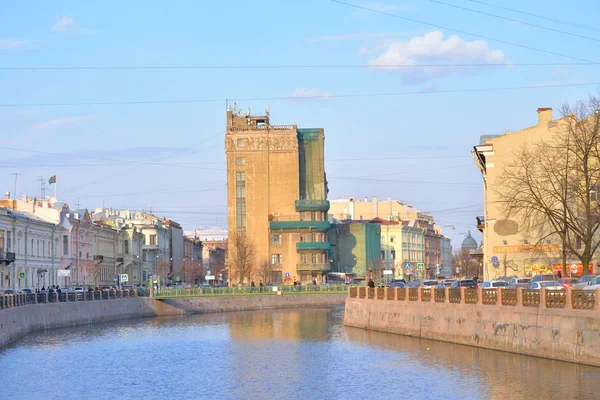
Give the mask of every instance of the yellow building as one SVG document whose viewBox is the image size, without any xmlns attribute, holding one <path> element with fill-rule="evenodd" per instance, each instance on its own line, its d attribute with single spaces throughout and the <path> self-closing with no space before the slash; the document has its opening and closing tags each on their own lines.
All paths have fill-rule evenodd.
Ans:
<svg viewBox="0 0 600 400">
<path fill-rule="evenodd" d="M 272 268 L 272 282 L 291 284 L 295 279 L 310 283 L 314 279 L 321 281 L 329 269 L 327 232 L 330 227 L 327 212 L 329 208 L 324 167 L 324 129 L 298 129 L 296 125 L 271 125 L 268 111 L 262 116 L 254 116 L 248 111 L 242 116 L 235 106 L 233 110 L 227 110 L 227 128 L 225 142 L 227 161 L 228 211 L 229 267 L 233 275 L 234 239 L 238 233 L 242 234 L 255 250 L 251 261 L 253 280 L 258 284 L 261 265 L 268 262 Z"/>
<path fill-rule="evenodd" d="M 378 218 L 389 221 L 408 220 L 413 220 L 417 218 L 418 211 L 411 205 L 395 200 L 390 197 L 386 200 L 380 202 L 375 196 L 370 200 L 365 197 L 363 201 L 353 197 L 346 199 L 336 199 L 330 201 L 331 205 L 329 213 L 335 220 L 372 220 Z"/>
<path fill-rule="evenodd" d="M 514 153 L 526 144 L 531 144 L 551 137 L 559 132 L 562 121 L 553 119 L 551 108 L 539 108 L 538 113 L 538 121 L 537 125 L 514 132 L 510 132 L 497 136 L 483 136 L 481 145 L 474 146 L 473 157 L 483 176 L 483 190 L 484 216 L 477 217 L 478 228 L 483 234 L 483 270 L 485 279 L 494 279 L 501 276 L 522 275 L 534 275 L 542 273 L 553 273 L 553 270 L 562 266 L 562 246 L 556 238 L 545 240 L 527 235 L 520 226 L 520 221 L 508 219 L 503 211 L 497 190 L 503 172 L 515 159 Z M 578 260 L 570 260 L 569 264 L 579 264 Z"/>
</svg>

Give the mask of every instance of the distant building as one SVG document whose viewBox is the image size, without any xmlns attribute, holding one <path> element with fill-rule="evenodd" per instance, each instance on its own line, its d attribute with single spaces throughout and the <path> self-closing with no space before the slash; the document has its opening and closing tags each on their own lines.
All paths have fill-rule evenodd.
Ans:
<svg viewBox="0 0 600 400">
<path fill-rule="evenodd" d="M 451 239 L 443 235 L 440 239 L 440 275 L 447 277 L 455 276 L 455 271 L 453 270 L 452 255 L 452 250 Z"/>
<path fill-rule="evenodd" d="M 242 235 L 254 247 L 254 256 L 251 263 L 254 267 L 253 280 L 258 281 L 258 268 L 264 263 L 270 263 L 272 271 L 272 282 L 277 283 L 282 282 L 291 284 L 294 279 L 309 283 L 314 279 L 323 281 L 329 269 L 327 232 L 330 227 L 327 215 L 329 207 L 324 167 L 324 129 L 300 129 L 295 125 L 271 125 L 268 111 L 263 116 L 241 115 L 235 107 L 227 112 L 227 126 L 225 145 L 227 158 L 228 218 L 228 269 L 234 275 L 235 243 L 236 235 Z"/>
<path fill-rule="evenodd" d="M 185 283 L 192 283 L 199 284 L 202 280 L 203 275 L 202 260 L 202 242 L 197 238 L 192 236 L 192 237 L 186 235 L 183 239 L 183 255 L 184 253 L 182 268 L 183 272 L 180 280 Z"/>
<path fill-rule="evenodd" d="M 378 218 L 389 221 L 412 220 L 416 218 L 418 211 L 413 206 L 394 199 L 390 197 L 386 200 L 380 201 L 374 196 L 370 200 L 366 197 L 362 200 L 352 197 L 345 199 L 336 199 L 330 200 L 330 205 L 329 216 L 335 220 L 365 220 L 369 221 Z"/>
</svg>

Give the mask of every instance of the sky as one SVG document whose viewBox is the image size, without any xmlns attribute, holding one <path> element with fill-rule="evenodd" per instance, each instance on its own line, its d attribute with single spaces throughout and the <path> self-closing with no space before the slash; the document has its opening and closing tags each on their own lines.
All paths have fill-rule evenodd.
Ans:
<svg viewBox="0 0 600 400">
<path fill-rule="evenodd" d="M 80 1 L 18 2 L 0 0 L 0 190 L 13 192 L 17 175 L 17 195 L 41 196 L 40 181 L 57 175 L 57 186 L 46 190 L 71 206 L 145 209 L 182 223 L 185 229 L 226 225 L 226 184 L 224 143 L 226 100 L 260 115 L 269 105 L 272 123 L 325 128 L 325 156 L 330 198 L 371 197 L 399 199 L 433 215 L 457 248 L 468 230 L 479 240 L 474 217 L 483 213 L 482 178 L 470 155 L 481 135 L 498 134 L 536 125 L 538 107 L 553 107 L 557 116 L 560 105 L 584 99 L 599 90 L 600 34 L 600 7 L 595 0 L 580 0 L 577 7 L 557 0 L 480 0 L 346 1 L 358 7 L 329 0 L 203 2 L 182 0 L 170 2 L 126 1 L 84 2 Z"/>
</svg>

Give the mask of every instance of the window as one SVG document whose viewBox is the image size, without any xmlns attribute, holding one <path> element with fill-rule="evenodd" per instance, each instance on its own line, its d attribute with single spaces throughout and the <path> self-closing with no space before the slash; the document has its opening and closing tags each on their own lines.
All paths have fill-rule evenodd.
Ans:
<svg viewBox="0 0 600 400">
<path fill-rule="evenodd" d="M 395 250 L 391 250 L 391 259 L 394 260 L 396 259 L 396 254 Z"/>
<path fill-rule="evenodd" d="M 282 260 L 281 254 L 272 254 L 272 263 L 273 265 L 277 265 L 281 264 L 281 258 Z"/>
<path fill-rule="evenodd" d="M 307 262 L 307 257 L 306 253 L 302 253 L 301 256 L 301 262 L 302 264 L 306 264 Z"/>
<path fill-rule="evenodd" d="M 125 254 L 129 254 L 129 241 L 127 240 L 124 241 L 124 246 L 123 253 Z"/>
<path fill-rule="evenodd" d="M 11 248 L 12 248 L 11 243 L 11 239 L 10 232 L 7 232 L 6 249 L 6 251 L 10 252 L 12 251 Z"/>
<path fill-rule="evenodd" d="M 384 237 L 382 234 L 381 239 L 381 243 L 385 243 L 386 241 L 385 235 Z"/>
<path fill-rule="evenodd" d="M 82 253 L 83 252 L 79 251 L 79 256 L 80 260 L 82 257 Z"/>
<path fill-rule="evenodd" d="M 89 259 L 90 257 L 89 253 L 86 253 L 86 259 Z"/>
<path fill-rule="evenodd" d="M 38 238 L 36 245 L 37 245 L 36 250 L 36 256 L 40 256 L 40 242 Z"/>
<path fill-rule="evenodd" d="M 30 255 L 34 256 L 33 255 L 34 247 L 34 239 L 31 239 L 31 243 L 30 252 L 29 251 Z"/>
<path fill-rule="evenodd" d="M 279 234 L 273 234 L 272 237 L 272 244 L 277 244 L 275 245 L 281 244 L 281 235 Z"/>
<path fill-rule="evenodd" d="M 43 241 L 42 244 L 42 255 L 45 256 L 46 256 L 46 245 L 45 243 L 47 242 Z"/>
<path fill-rule="evenodd" d="M 393 243 L 395 242 L 395 236 L 393 235 L 391 236 L 390 237 L 390 242 Z"/>
<path fill-rule="evenodd" d="M 304 221 L 305 219 L 305 212 L 300 212 L 300 221 Z"/>
<path fill-rule="evenodd" d="M 68 237 L 67 235 L 63 235 L 63 255 L 67 255 L 69 254 L 68 247 Z"/>
<path fill-rule="evenodd" d="M 245 165 L 245 158 L 241 157 L 237 157 L 235 160 L 235 164 L 238 165 Z"/>
<path fill-rule="evenodd" d="M 149 239 L 151 247 L 152 246 L 156 246 L 157 244 L 157 235 L 155 234 L 151 234 L 150 236 L 149 234 Z"/>
<path fill-rule="evenodd" d="M 385 252 L 383 249 L 381 252 L 381 259 L 384 260 L 385 260 Z"/>
<path fill-rule="evenodd" d="M 147 261 L 146 256 L 146 252 L 143 252 L 142 255 L 142 261 L 145 262 Z"/>
<path fill-rule="evenodd" d="M 246 223 L 246 178 L 245 172 L 236 172 L 236 225 L 237 229 L 240 234 L 245 235 Z"/>
<path fill-rule="evenodd" d="M 240 148 L 244 148 L 244 143 L 245 145 L 244 139 L 237 139 L 237 147 Z"/>
</svg>

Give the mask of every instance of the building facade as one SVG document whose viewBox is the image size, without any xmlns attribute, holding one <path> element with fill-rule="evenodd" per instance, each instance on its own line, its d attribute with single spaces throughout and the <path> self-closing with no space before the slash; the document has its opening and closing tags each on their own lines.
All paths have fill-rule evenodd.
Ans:
<svg viewBox="0 0 600 400">
<path fill-rule="evenodd" d="M 200 240 L 195 237 L 184 236 L 183 241 L 183 257 L 181 281 L 183 283 L 188 283 L 197 284 L 201 282 L 203 277 L 202 258 L 202 244 Z"/>
<path fill-rule="evenodd" d="M 227 112 L 227 128 L 225 142 L 227 162 L 228 212 L 228 268 L 232 276 L 237 268 L 232 261 L 236 259 L 235 237 L 240 234 L 253 250 L 250 262 L 252 271 L 251 278 L 258 280 L 258 267 L 269 262 L 273 280 L 290 284 L 295 280 L 310 282 L 314 279 L 323 281 L 329 269 L 327 232 L 330 227 L 327 214 L 329 207 L 324 167 L 324 129 L 298 129 L 296 125 L 271 125 L 268 110 L 264 116 L 253 116 L 248 112 L 243 117 L 235 107 Z M 242 277 L 246 284 L 249 279 Z"/>
<path fill-rule="evenodd" d="M 474 146 L 473 158 L 483 177 L 483 192 L 484 216 L 477 216 L 477 225 L 483 236 L 483 254 L 482 258 L 484 278 L 488 280 L 503 276 L 520 275 L 534 275 L 542 273 L 553 273 L 554 268 L 562 266 L 562 244 L 555 238 L 542 239 L 526 233 L 520 229 L 519 221 L 512 220 L 503 210 L 503 205 L 497 192 L 500 185 L 500 180 L 505 169 L 515 161 L 515 150 L 552 137 L 560 133 L 562 129 L 563 119 L 555 120 L 551 108 L 539 108 L 538 113 L 538 120 L 536 125 L 518 131 L 496 136 L 482 136 L 481 144 Z M 568 263 L 578 265 L 581 272 L 579 260 L 573 259 Z M 592 268 L 599 261 L 594 258 Z"/>
<path fill-rule="evenodd" d="M 362 201 L 354 197 L 346 199 L 340 199 L 330 200 L 330 207 L 329 214 L 335 220 L 365 220 L 370 221 L 378 218 L 384 220 L 392 221 L 407 220 L 412 220 L 416 219 L 418 211 L 413 206 L 394 199 L 389 196 L 387 200 L 379 201 L 376 196 L 369 200 L 366 196 Z"/>
<path fill-rule="evenodd" d="M 40 289 L 45 286 L 59 284 L 58 273 L 61 264 L 58 252 L 58 246 L 61 235 L 60 230 L 56 225 L 48 222 L 29 214 L 0 207 L 0 290 Z"/>
<path fill-rule="evenodd" d="M 450 277 L 455 275 L 455 270 L 453 270 L 452 259 L 452 250 L 451 239 L 443 235 L 440 239 L 440 262 L 441 266 L 439 275 Z"/>
<path fill-rule="evenodd" d="M 330 250 L 329 254 L 330 258 L 332 272 L 341 273 L 345 274 L 356 279 L 367 279 L 372 276 L 369 272 L 372 271 L 381 275 L 384 268 L 384 262 L 381 257 L 382 252 L 381 237 L 382 228 L 379 224 L 366 221 L 343 221 L 333 224 L 328 234 L 328 238 L 330 243 Z M 380 276 L 373 276 L 374 279 Z"/>
</svg>

